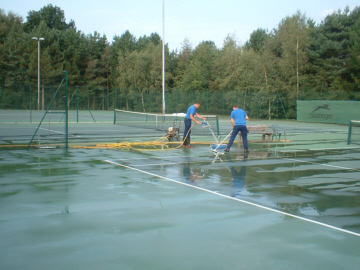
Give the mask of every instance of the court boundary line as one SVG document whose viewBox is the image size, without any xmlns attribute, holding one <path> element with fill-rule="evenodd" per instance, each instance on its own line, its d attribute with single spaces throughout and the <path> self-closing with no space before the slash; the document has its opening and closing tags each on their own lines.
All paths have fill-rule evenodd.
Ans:
<svg viewBox="0 0 360 270">
<path fill-rule="evenodd" d="M 345 147 L 341 147 L 325 148 L 321 148 L 315 149 L 317 148 L 303 149 L 297 149 L 281 150 L 277 152 L 284 153 L 303 152 L 310 151 L 316 151 L 333 150 L 355 150 L 360 148 L 360 146 L 347 146 Z"/>
<path fill-rule="evenodd" d="M 108 160 L 103 160 L 106 162 L 114 165 L 119 166 L 146 174 L 152 176 L 169 181 L 175 183 L 190 187 L 196 189 L 212 194 L 237 201 L 266 210 L 280 214 L 286 216 L 292 217 L 301 220 L 305 221 L 325 227 L 335 230 L 354 235 L 360 237 L 360 233 L 353 232 L 348 230 L 337 227 L 327 224 L 306 218 L 288 213 L 268 207 L 257 204 L 250 202 L 237 198 L 231 197 L 227 195 L 222 194 L 218 192 L 199 187 L 186 183 L 179 181 L 166 177 L 145 171 L 125 165 L 114 161 Z"/>
<path fill-rule="evenodd" d="M 138 158 L 122 159 L 118 159 L 116 160 L 123 161 L 136 160 L 140 160 L 157 159 L 159 160 L 164 159 L 172 159 L 181 157 L 182 158 L 191 158 L 195 156 L 172 156 L 168 157 L 164 156 L 165 157 L 146 157 Z"/>
<path fill-rule="evenodd" d="M 338 169 L 342 169 L 352 171 L 356 171 L 356 172 L 360 170 L 358 169 L 351 168 L 338 166 L 334 165 L 331 165 L 323 163 L 319 163 L 308 161 L 296 159 L 286 158 L 284 158 L 291 161 L 295 161 L 301 163 L 305 163 L 321 166 L 334 168 Z"/>
</svg>

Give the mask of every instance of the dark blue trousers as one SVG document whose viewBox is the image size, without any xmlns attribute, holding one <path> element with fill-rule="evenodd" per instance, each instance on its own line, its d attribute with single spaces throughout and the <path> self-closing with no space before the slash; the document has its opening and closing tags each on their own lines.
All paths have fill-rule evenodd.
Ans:
<svg viewBox="0 0 360 270">
<path fill-rule="evenodd" d="M 191 125 L 191 121 L 192 123 L 191 119 L 185 118 L 184 117 L 185 130 L 184 128 L 183 142 L 187 134 L 187 137 L 184 143 L 182 144 L 186 145 L 190 145 L 190 137 L 191 129 L 190 131 Z"/>
<path fill-rule="evenodd" d="M 235 125 L 233 128 L 233 130 L 231 136 L 227 145 L 227 149 L 230 149 L 238 133 L 241 132 L 242 140 L 243 140 L 243 144 L 245 149 L 248 149 L 247 133 L 247 129 L 246 126 L 242 125 Z"/>
</svg>

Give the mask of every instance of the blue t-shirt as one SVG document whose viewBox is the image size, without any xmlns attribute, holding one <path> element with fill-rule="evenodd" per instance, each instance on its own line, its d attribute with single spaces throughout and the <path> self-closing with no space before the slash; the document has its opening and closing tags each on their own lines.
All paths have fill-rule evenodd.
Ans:
<svg viewBox="0 0 360 270">
<path fill-rule="evenodd" d="M 246 125 L 246 121 L 245 118 L 247 115 L 245 111 L 241 109 L 238 108 L 234 110 L 231 113 L 230 117 L 231 119 L 235 119 L 235 125 Z"/>
<path fill-rule="evenodd" d="M 187 111 L 187 113 L 185 117 L 185 118 L 192 119 L 190 118 L 190 114 L 196 115 L 195 114 L 197 113 L 196 109 L 194 105 L 193 105 L 189 107 Z"/>
</svg>

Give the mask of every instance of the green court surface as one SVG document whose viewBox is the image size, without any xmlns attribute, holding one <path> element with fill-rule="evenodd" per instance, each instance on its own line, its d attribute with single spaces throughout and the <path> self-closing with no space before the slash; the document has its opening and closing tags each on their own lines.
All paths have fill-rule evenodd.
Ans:
<svg viewBox="0 0 360 270">
<path fill-rule="evenodd" d="M 277 142 L 261 143 L 255 135 L 250 138 L 250 153 L 245 156 L 241 145 L 235 142 L 229 155 L 212 153 L 208 144 L 201 142 L 212 138 L 193 137 L 194 149 L 179 148 L 170 150 L 142 151 L 112 148 L 108 149 L 97 148 L 43 149 L 20 150 L 2 149 L 0 153 L 1 176 L 0 185 L 0 269 L 226 269 L 358 269 L 360 257 L 360 148 L 356 145 L 346 145 L 346 126 L 330 125 L 322 126 L 288 122 L 286 137 Z"/>
</svg>

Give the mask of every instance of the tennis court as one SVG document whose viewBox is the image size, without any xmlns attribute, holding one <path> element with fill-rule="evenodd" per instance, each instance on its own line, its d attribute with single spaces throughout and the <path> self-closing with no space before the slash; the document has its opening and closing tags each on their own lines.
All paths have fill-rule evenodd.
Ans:
<svg viewBox="0 0 360 270">
<path fill-rule="evenodd" d="M 360 262 L 360 148 L 358 144 L 346 145 L 347 126 L 285 121 L 274 122 L 282 128 L 282 137 L 276 141 L 262 143 L 258 135 L 249 136 L 249 155 L 243 154 L 242 144 L 234 143 L 230 154 L 216 154 L 210 150 L 211 136 L 193 136 L 195 149 L 187 149 L 172 147 L 141 151 L 130 148 L 100 147 L 97 142 L 134 140 L 143 142 L 147 136 L 141 131 L 131 138 L 121 138 L 120 131 L 124 128 L 108 123 L 79 124 L 68 136 L 81 136 L 72 142 L 69 149 L 33 149 L 29 151 L 4 148 L 0 151 L 1 170 L 0 221 L 0 269 L 7 269 L 357 269 Z M 90 148 L 79 147 L 83 134 L 90 134 L 94 142 Z M 229 120 L 219 121 L 223 138 L 229 130 Z"/>
</svg>

